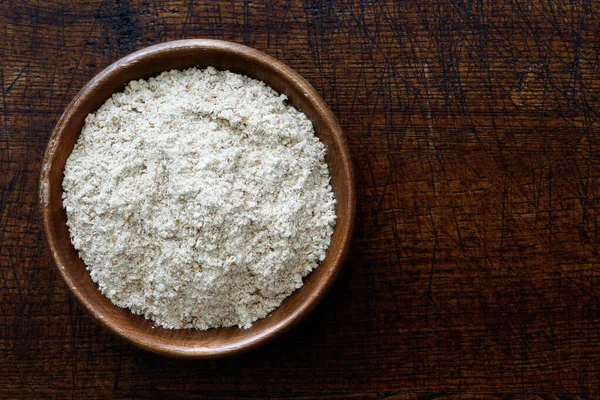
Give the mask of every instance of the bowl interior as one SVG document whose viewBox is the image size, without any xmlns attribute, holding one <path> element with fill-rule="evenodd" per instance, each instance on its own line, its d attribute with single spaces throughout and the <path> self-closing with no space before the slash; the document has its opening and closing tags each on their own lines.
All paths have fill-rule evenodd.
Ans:
<svg viewBox="0 0 600 400">
<path fill-rule="evenodd" d="M 173 42 L 147 48 L 122 59 L 101 72 L 82 90 L 65 111 L 50 140 L 43 166 L 40 187 L 40 198 L 46 235 L 53 257 L 64 279 L 85 309 L 116 334 L 147 350 L 175 356 L 208 357 L 233 353 L 264 341 L 283 330 L 314 306 L 332 281 L 348 249 L 353 223 L 354 191 L 350 161 L 345 141 L 334 116 L 311 86 L 290 68 L 256 50 L 225 42 L 205 40 Z M 62 206 L 62 182 L 65 163 L 77 140 L 87 115 L 97 110 L 113 93 L 121 91 L 129 81 L 154 76 L 166 70 L 212 66 L 218 69 L 240 73 L 265 82 L 279 92 L 287 95 L 291 104 L 305 113 L 312 121 L 317 135 L 325 144 L 328 150 L 326 158 L 332 178 L 332 186 L 337 200 L 336 211 L 338 219 L 326 258 L 321 265 L 305 278 L 304 286 L 285 300 L 282 305 L 268 316 L 254 323 L 250 329 L 222 328 L 204 331 L 192 330 L 169 330 L 155 326 L 152 322 L 114 305 L 100 293 L 70 241 L 65 212 Z"/>
</svg>

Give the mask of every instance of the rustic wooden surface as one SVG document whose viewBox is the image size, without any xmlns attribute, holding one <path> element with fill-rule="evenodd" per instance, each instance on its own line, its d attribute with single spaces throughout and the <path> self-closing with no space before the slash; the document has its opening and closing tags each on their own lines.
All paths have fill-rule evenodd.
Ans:
<svg viewBox="0 0 600 400">
<path fill-rule="evenodd" d="M 600 4 L 595 1 L 419 1 L 269 1 L 52 1 L 0 0 L 0 398 L 149 398 L 160 394 L 171 397 L 254 398 L 373 398 L 428 399 L 463 393 L 454 400 L 490 393 L 486 399 L 525 399 L 524 394 L 585 394 L 600 392 L 600 250 L 600 136 L 598 116 L 600 109 Z M 68 102 L 91 77 L 116 59 L 144 46 L 176 38 L 221 38 L 253 46 L 288 63 L 310 81 L 331 105 L 348 137 L 358 173 L 359 217 L 353 252 L 337 284 L 314 313 L 291 332 L 259 350 L 234 358 L 204 362 L 172 360 L 145 353 L 106 333 L 73 303 L 52 264 L 41 233 L 37 202 L 39 168 L 50 131 Z"/>
</svg>

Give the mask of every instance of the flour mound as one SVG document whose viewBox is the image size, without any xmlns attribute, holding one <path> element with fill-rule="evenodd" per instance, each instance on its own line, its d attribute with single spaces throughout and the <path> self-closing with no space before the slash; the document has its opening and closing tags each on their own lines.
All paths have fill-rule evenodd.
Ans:
<svg viewBox="0 0 600 400">
<path fill-rule="evenodd" d="M 192 69 L 166 72 L 154 78 L 130 82 L 123 92 L 115 94 L 95 113 L 88 116 L 77 143 L 66 164 L 63 185 L 63 201 L 72 242 L 103 294 L 119 307 L 126 307 L 166 328 L 208 328 L 234 326 L 247 327 L 278 307 L 283 300 L 303 284 L 302 279 L 324 259 L 335 223 L 335 202 L 324 157 L 326 149 L 316 136 L 311 123 L 304 114 L 286 104 L 286 98 L 259 81 L 226 71 Z"/>
</svg>

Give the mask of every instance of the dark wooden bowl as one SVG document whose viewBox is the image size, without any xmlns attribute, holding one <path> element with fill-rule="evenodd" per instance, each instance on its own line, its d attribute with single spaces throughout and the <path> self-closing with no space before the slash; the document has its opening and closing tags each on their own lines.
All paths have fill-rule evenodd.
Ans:
<svg viewBox="0 0 600 400">
<path fill-rule="evenodd" d="M 322 98 L 307 81 L 289 67 L 262 52 L 238 44 L 213 40 L 182 40 L 153 46 L 139 51 L 119 60 L 98 74 L 79 92 L 66 109 L 56 126 L 49 141 L 42 167 L 39 193 L 45 236 L 53 258 L 65 282 L 81 305 L 103 325 L 116 334 L 141 348 L 164 355 L 194 358 L 218 357 L 246 350 L 265 342 L 286 330 L 312 309 L 331 285 L 347 254 L 352 236 L 356 200 L 352 165 L 346 140 L 335 117 Z M 154 76 L 165 70 L 190 68 L 194 66 L 204 67 L 210 66 L 243 74 L 265 82 L 279 92 L 287 95 L 291 104 L 305 113 L 312 121 L 317 135 L 327 146 L 327 160 L 332 178 L 332 185 L 337 201 L 337 222 L 325 260 L 305 278 L 304 286 L 285 300 L 282 305 L 268 316 L 254 323 L 250 329 L 222 328 L 204 331 L 188 329 L 182 330 L 169 330 L 154 326 L 152 322 L 114 305 L 99 291 L 71 243 L 62 202 L 62 182 L 65 163 L 77 140 L 87 115 L 97 110 L 113 93 L 121 91 L 129 81 Z"/>
</svg>

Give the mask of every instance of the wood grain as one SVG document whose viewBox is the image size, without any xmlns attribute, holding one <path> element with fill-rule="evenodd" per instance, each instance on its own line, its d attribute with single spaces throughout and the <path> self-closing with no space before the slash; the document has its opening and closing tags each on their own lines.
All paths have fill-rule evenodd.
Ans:
<svg viewBox="0 0 600 400">
<path fill-rule="evenodd" d="M 184 398 L 446 398 L 447 394 L 469 393 L 456 398 L 521 399 L 523 394 L 587 394 L 600 392 L 599 226 L 600 187 L 599 124 L 600 3 L 592 1 L 482 0 L 462 1 L 217 1 L 4 1 L 0 1 L 0 327 L 0 396 L 7 398 L 150 398 L 160 395 Z M 332 108 L 348 138 L 358 176 L 359 193 L 357 231 L 351 257 L 334 288 L 307 320 L 273 343 L 251 353 L 230 359 L 204 362 L 170 360 L 143 352 L 105 332 L 79 309 L 60 280 L 43 242 L 37 205 L 37 183 L 43 152 L 53 126 L 70 100 L 88 80 L 111 62 L 144 46 L 169 40 L 198 37 L 225 39 L 255 47 L 291 65 L 314 86 Z"/>
</svg>

